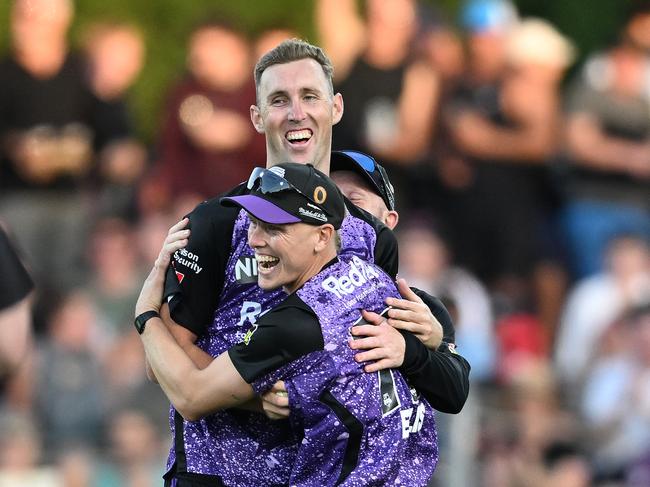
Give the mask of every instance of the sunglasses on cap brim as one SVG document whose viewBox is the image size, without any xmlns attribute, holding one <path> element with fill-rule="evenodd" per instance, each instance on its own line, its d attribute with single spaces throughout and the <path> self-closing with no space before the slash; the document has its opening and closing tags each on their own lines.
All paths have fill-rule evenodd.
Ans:
<svg viewBox="0 0 650 487">
<path fill-rule="evenodd" d="M 264 168 L 257 167 L 252 172 L 249 178 L 246 186 L 249 191 L 253 190 L 253 189 L 263 194 L 267 194 L 278 193 L 284 191 L 294 191 L 306 198 L 308 200 L 322 209 L 322 207 L 310 197 L 305 194 L 291 183 L 287 180 L 274 172 Z"/>
</svg>

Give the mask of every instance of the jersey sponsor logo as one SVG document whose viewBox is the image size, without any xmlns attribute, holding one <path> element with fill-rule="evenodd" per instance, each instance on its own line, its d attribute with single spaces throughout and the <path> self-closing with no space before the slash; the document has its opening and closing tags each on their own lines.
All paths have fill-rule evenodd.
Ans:
<svg viewBox="0 0 650 487">
<path fill-rule="evenodd" d="M 327 222 L 327 218 L 325 214 L 321 212 L 306 209 L 302 207 L 298 207 L 298 211 L 301 215 L 309 217 L 320 221 Z"/>
<path fill-rule="evenodd" d="M 326 290 L 334 294 L 339 298 L 349 295 L 355 292 L 357 288 L 361 287 L 371 280 L 379 278 L 379 272 L 371 265 L 363 261 L 356 256 L 353 256 L 349 274 L 340 277 L 330 276 L 322 282 L 322 287 Z"/>
<path fill-rule="evenodd" d="M 177 264 L 181 265 L 197 274 L 201 272 L 203 268 L 199 264 L 199 256 L 183 248 L 178 250 L 174 254 L 174 259 Z"/>
<path fill-rule="evenodd" d="M 243 256 L 238 258 L 234 268 L 236 284 L 243 284 L 256 283 L 258 280 L 258 271 L 257 262 L 254 256 Z"/>
<path fill-rule="evenodd" d="M 256 330 L 257 332 L 258 327 L 255 323 L 246 333 L 244 336 L 243 341 L 244 344 L 247 345 L 249 344 L 252 337 L 255 332 Z"/>
<path fill-rule="evenodd" d="M 244 302 L 240 310 L 240 319 L 237 326 L 243 326 L 247 322 L 254 324 L 256 323 L 257 319 L 262 313 L 261 304 L 256 302 L 248 301 L 244 301 Z"/>
<path fill-rule="evenodd" d="M 411 423 L 413 415 L 414 408 L 404 409 L 400 411 L 402 431 L 402 438 L 407 439 L 412 434 L 418 433 L 421 429 L 423 425 L 425 414 L 425 405 L 421 402 L 416 409 L 415 417 Z"/>
</svg>

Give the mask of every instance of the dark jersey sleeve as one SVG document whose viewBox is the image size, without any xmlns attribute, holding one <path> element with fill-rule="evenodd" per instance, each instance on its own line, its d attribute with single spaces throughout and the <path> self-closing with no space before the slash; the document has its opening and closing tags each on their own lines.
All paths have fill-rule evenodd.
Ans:
<svg viewBox="0 0 650 487">
<path fill-rule="evenodd" d="M 0 282 L 0 310 L 10 307 L 27 296 L 34 286 L 33 282 L 28 272 L 22 262 L 13 244 L 1 226 L 0 228 L 0 267 L 3 273 L 3 278 Z"/>
<path fill-rule="evenodd" d="M 455 414 L 460 412 L 466 401 L 469 391 L 469 380 L 470 366 L 466 359 L 455 352 L 455 347 L 444 342 L 436 351 L 430 350 L 412 333 L 400 331 L 405 338 L 406 348 L 404 363 L 400 369 L 408 380 L 410 385 L 416 388 L 434 408 L 442 412 Z"/>
<path fill-rule="evenodd" d="M 398 268 L 398 247 L 396 237 L 392 231 L 370 213 L 356 206 L 349 200 L 345 198 L 346 206 L 351 215 L 364 220 L 374 228 L 376 233 L 376 241 L 374 251 L 374 263 L 383 269 L 392 279 L 396 279 Z"/>
<path fill-rule="evenodd" d="M 211 321 L 224 284 L 224 276 L 231 248 L 234 223 L 239 212 L 237 208 L 224 207 L 219 204 L 220 196 L 199 204 L 189 215 L 189 228 L 191 232 L 188 245 L 175 253 L 167 273 L 164 295 L 168 302 L 172 319 L 197 335 L 201 336 Z M 227 195 L 239 194 L 242 190 L 243 186 L 239 186 Z"/>
<path fill-rule="evenodd" d="M 470 366 L 468 362 L 455 351 L 455 332 L 451 316 L 441 301 L 425 292 L 413 287 L 412 289 L 430 309 L 443 328 L 443 340 L 437 351 L 429 350 L 414 334 L 407 332 L 402 332 L 406 343 L 405 358 L 401 370 L 409 380 L 410 384 L 418 389 L 434 408 L 442 412 L 451 413 L 458 413 L 463 407 L 469 392 L 469 378 Z"/>
<path fill-rule="evenodd" d="M 283 366 L 311 352 L 323 349 L 324 343 L 319 321 L 313 311 L 299 298 L 295 295 L 290 295 L 284 302 L 269 312 L 261 316 L 248 332 L 243 342 L 232 347 L 228 352 L 235 367 L 246 382 L 251 383 L 262 376 Z"/>
</svg>

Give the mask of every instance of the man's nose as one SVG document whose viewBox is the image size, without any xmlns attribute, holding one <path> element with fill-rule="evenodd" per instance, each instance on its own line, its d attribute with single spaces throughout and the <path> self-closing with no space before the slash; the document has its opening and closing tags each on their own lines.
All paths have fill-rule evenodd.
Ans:
<svg viewBox="0 0 650 487">
<path fill-rule="evenodd" d="M 301 121 L 305 119 L 305 113 L 303 109 L 302 104 L 300 100 L 292 101 L 288 115 L 289 120 L 292 121 L 297 122 Z"/>
</svg>

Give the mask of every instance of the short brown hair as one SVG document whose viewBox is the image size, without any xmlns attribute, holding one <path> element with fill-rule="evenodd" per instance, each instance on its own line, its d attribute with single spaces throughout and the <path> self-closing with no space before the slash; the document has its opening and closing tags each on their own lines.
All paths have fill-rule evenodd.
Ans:
<svg viewBox="0 0 650 487">
<path fill-rule="evenodd" d="M 299 39 L 287 39 L 261 57 L 254 68 L 254 73 L 256 92 L 259 101 L 259 87 L 261 78 L 264 71 L 269 67 L 276 64 L 283 64 L 304 59 L 312 59 L 320 64 L 328 81 L 330 92 L 333 96 L 334 91 L 333 86 L 333 66 L 330 60 L 321 48 Z"/>
</svg>

